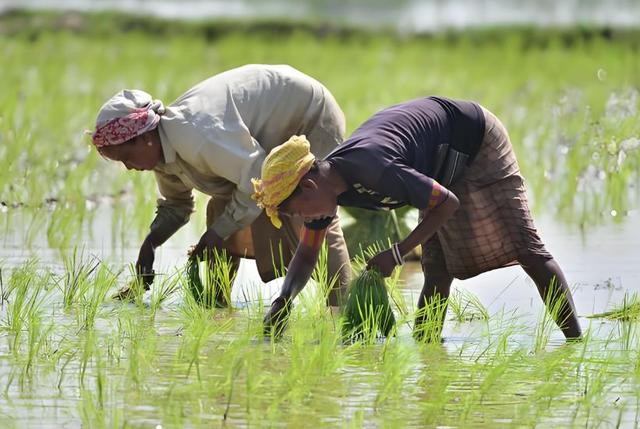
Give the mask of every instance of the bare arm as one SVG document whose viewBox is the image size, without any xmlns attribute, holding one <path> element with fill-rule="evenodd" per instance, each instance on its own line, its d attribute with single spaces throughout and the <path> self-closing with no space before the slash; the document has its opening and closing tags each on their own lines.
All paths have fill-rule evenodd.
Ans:
<svg viewBox="0 0 640 429">
<path fill-rule="evenodd" d="M 293 300 L 306 285 L 311 277 L 313 271 L 317 262 L 321 245 L 326 235 L 326 229 L 320 230 L 311 230 L 305 227 L 303 230 L 301 240 L 291 261 L 279 296 L 274 301 L 264 319 L 265 331 L 266 334 L 273 334 L 278 335 L 284 328 L 291 306 Z"/>
<path fill-rule="evenodd" d="M 406 237 L 397 244 L 402 257 L 417 246 L 424 243 L 430 239 L 435 233 L 453 214 L 458 209 L 459 205 L 458 199 L 453 193 L 442 188 L 443 192 L 441 199 L 434 199 L 431 207 L 425 210 L 425 216 L 413 231 Z M 381 252 L 369 260 L 367 265 L 368 269 L 374 266 L 378 268 L 382 274 L 386 277 L 390 276 L 397 264 L 391 248 Z"/>
<path fill-rule="evenodd" d="M 448 192 L 448 196 L 443 202 L 427 211 L 423 219 L 413 231 L 406 237 L 398 243 L 402 255 L 405 255 L 417 246 L 424 243 L 430 239 L 433 235 L 453 214 L 459 207 L 459 200 L 452 192 Z"/>
<path fill-rule="evenodd" d="M 176 176 L 161 172 L 155 171 L 156 180 L 162 197 L 158 201 L 156 216 L 151 225 L 150 230 L 141 246 L 136 264 L 137 273 L 142 276 L 143 281 L 147 286 L 153 282 L 153 264 L 155 257 L 155 249 L 163 244 L 178 230 L 188 222 L 194 206 L 191 188 L 187 186 Z"/>
</svg>

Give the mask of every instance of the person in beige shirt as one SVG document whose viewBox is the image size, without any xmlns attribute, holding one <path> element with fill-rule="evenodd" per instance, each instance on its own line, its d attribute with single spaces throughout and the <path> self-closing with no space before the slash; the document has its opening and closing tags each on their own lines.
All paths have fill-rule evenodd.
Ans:
<svg viewBox="0 0 640 429">
<path fill-rule="evenodd" d="M 216 75 L 194 86 L 167 107 L 141 90 L 121 90 L 103 105 L 98 114 L 92 140 L 100 154 L 109 159 L 122 162 L 128 169 L 153 170 L 161 197 L 158 201 L 156 216 L 141 247 L 136 268 L 146 288 L 153 282 L 154 251 L 188 221 L 194 209 L 192 189 L 211 196 L 207 209 L 207 229 L 191 253 L 192 257 L 201 257 L 206 250 L 225 249 L 231 256 L 236 271 L 240 257 L 255 258 L 259 274 L 264 282 L 275 279 L 288 264 L 298 244 L 300 231 L 305 219 L 294 216 L 286 219 L 278 226 L 273 225 L 251 197 L 253 190 L 251 179 L 259 176 L 262 163 L 268 153 L 294 135 L 307 135 L 312 153 L 321 159 L 344 140 L 345 116 L 331 93 L 318 81 L 287 65 L 246 65 Z M 338 304 L 350 278 L 349 256 L 337 217 L 327 233 L 329 277 L 336 281 L 329 299 L 332 305 Z M 130 292 L 125 288 L 119 297 L 126 297 Z"/>
</svg>

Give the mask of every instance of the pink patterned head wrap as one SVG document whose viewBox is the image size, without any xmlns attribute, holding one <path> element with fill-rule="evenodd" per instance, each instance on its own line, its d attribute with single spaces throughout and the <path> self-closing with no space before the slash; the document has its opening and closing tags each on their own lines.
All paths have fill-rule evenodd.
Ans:
<svg viewBox="0 0 640 429">
<path fill-rule="evenodd" d="M 101 107 L 96 120 L 96 128 L 92 135 L 93 144 L 98 148 L 122 144 L 146 132 L 156 128 L 165 109 L 161 101 L 153 99 L 150 94 L 139 90 L 125 90 L 117 93 Z"/>
</svg>

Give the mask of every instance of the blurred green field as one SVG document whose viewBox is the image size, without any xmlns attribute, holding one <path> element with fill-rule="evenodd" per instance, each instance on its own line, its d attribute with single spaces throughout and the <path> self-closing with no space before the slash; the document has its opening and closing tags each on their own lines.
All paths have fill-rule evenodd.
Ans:
<svg viewBox="0 0 640 429">
<path fill-rule="evenodd" d="M 3 60 L 0 94 L 0 200 L 4 211 L 20 206 L 38 209 L 44 205 L 55 212 L 46 222 L 51 247 L 67 245 L 83 221 L 91 218 L 85 199 L 113 198 L 118 211 L 113 225 L 121 224 L 121 215 L 133 220 L 136 227 L 125 236 L 139 241 L 153 213 L 156 193 L 152 175 L 130 173 L 97 157 L 83 131 L 92 128 L 97 109 L 112 93 L 124 88 L 141 88 L 168 103 L 196 83 L 216 73 L 247 63 L 288 63 L 323 82 L 333 92 L 346 114 L 349 132 L 377 110 L 403 100 L 433 94 L 475 100 L 496 113 L 508 127 L 537 212 L 544 212 L 581 227 L 621 219 L 637 203 L 640 156 L 640 123 L 637 119 L 640 81 L 639 33 L 591 29 L 563 30 L 501 29 L 404 37 L 385 32 L 373 33 L 340 28 L 280 23 L 233 24 L 187 24 L 110 15 L 68 16 L 14 13 L 0 18 L 0 50 Z M 133 194 L 136 206 L 116 203 Z"/>
</svg>

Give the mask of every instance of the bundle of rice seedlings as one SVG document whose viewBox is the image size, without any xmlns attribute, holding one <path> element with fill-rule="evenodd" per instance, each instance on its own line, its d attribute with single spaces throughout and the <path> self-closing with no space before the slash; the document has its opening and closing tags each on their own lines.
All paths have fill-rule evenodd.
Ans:
<svg viewBox="0 0 640 429">
<path fill-rule="evenodd" d="M 611 310 L 587 316 L 589 318 L 606 318 L 612 320 L 621 320 L 625 321 L 632 320 L 636 320 L 640 319 L 640 297 L 635 293 L 630 296 L 625 292 L 622 305 Z"/>
<path fill-rule="evenodd" d="M 206 255 L 203 261 L 198 258 L 190 258 L 187 267 L 188 289 L 197 303 L 207 308 L 224 308 L 229 306 L 230 302 L 231 285 L 233 280 L 231 276 L 231 266 L 230 261 L 225 252 L 214 252 L 212 265 Z M 202 261 L 205 265 L 205 281 L 203 282 L 200 275 L 200 264 Z"/>
<path fill-rule="evenodd" d="M 395 324 L 395 317 L 391 307 L 384 279 L 380 272 L 376 269 L 365 270 L 352 282 L 343 312 L 344 319 L 343 334 L 346 340 L 356 341 L 376 338 L 379 334 L 387 337 Z"/>
</svg>

